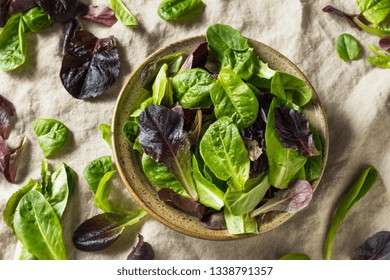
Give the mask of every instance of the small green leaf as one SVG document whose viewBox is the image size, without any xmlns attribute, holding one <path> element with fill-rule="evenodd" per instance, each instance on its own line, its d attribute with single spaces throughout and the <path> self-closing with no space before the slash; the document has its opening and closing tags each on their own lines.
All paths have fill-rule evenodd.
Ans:
<svg viewBox="0 0 390 280">
<path fill-rule="evenodd" d="M 91 188 L 95 194 L 98 187 L 100 181 L 107 172 L 115 170 L 115 167 L 112 162 L 111 156 L 103 156 L 99 158 L 92 161 L 84 168 L 83 175 L 88 184 Z"/>
<path fill-rule="evenodd" d="M 204 3 L 200 0 L 163 0 L 160 4 L 157 11 L 159 16 L 163 19 L 167 21 L 177 21 L 185 19 L 195 15 L 199 13 L 204 6 Z"/>
<path fill-rule="evenodd" d="M 361 52 L 359 44 L 357 40 L 352 35 L 348 34 L 342 34 L 337 38 L 336 43 L 336 50 L 337 52 L 339 57 L 346 62 L 359 58 Z"/>
<path fill-rule="evenodd" d="M 115 15 L 119 21 L 123 23 L 123 24 L 132 28 L 136 28 L 138 27 L 138 23 L 135 17 L 134 16 L 127 8 L 121 0 L 110 0 L 110 5 L 115 14 Z"/>
<path fill-rule="evenodd" d="M 344 196 L 341 201 L 331 222 L 331 224 L 327 233 L 324 249 L 324 257 L 327 261 L 331 258 L 332 248 L 333 241 L 342 222 L 348 213 L 355 204 L 370 190 L 376 181 L 377 177 L 377 170 L 373 167 L 369 167 L 361 174 L 352 186 Z"/>
<path fill-rule="evenodd" d="M 100 124 L 98 128 L 101 132 L 102 134 L 102 138 L 106 141 L 110 148 L 112 147 L 111 136 L 111 125 L 107 124 Z"/>
<path fill-rule="evenodd" d="M 58 121 L 53 119 L 49 119 L 37 118 L 32 124 L 33 129 L 38 137 L 38 141 L 40 146 L 43 151 L 46 158 L 50 157 L 54 155 L 64 148 L 68 141 L 70 137 L 70 133 L 68 128 L 62 123 Z"/>
<path fill-rule="evenodd" d="M 229 233 L 230 234 L 237 234 L 254 233 L 258 233 L 258 225 L 255 218 L 250 217 L 249 214 L 240 215 L 238 216 L 234 215 L 226 208 L 224 208 L 224 215 Z"/>
</svg>

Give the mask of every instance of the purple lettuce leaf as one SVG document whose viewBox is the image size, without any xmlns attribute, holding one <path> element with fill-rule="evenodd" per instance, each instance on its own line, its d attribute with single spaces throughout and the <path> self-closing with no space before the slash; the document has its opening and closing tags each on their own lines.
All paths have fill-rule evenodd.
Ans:
<svg viewBox="0 0 390 280">
<path fill-rule="evenodd" d="M 351 26 L 360 30 L 362 29 L 355 23 L 354 18 L 359 17 L 359 18 L 363 16 L 356 14 L 350 14 L 342 11 L 330 5 L 328 5 L 322 9 L 323 12 L 335 15 L 343 18 L 346 19 Z"/>
<path fill-rule="evenodd" d="M 358 259 L 365 260 L 390 260 L 390 231 L 381 231 L 376 233 L 372 236 L 367 239 L 357 250 L 358 255 Z"/>
<path fill-rule="evenodd" d="M 180 71 L 188 70 L 194 68 L 204 68 L 207 61 L 208 53 L 208 46 L 207 42 L 201 44 L 189 55 L 188 55 L 181 68 Z"/>
<path fill-rule="evenodd" d="M 182 196 L 167 188 L 163 188 L 158 191 L 158 195 L 160 199 L 169 205 L 184 212 L 199 218 L 200 219 L 202 219 L 205 214 L 207 213 L 208 209 L 207 207 L 197 202 L 192 199 Z"/>
<path fill-rule="evenodd" d="M 23 12 L 37 5 L 37 3 L 35 3 L 35 0 L 11 0 L 10 2 L 9 12 L 10 14 L 14 14 L 18 13 Z"/>
<path fill-rule="evenodd" d="M 380 38 L 379 45 L 382 49 L 386 51 L 390 51 L 390 37 L 386 37 L 381 39 Z"/>
<path fill-rule="evenodd" d="M 97 5 L 90 5 L 89 4 L 87 13 L 82 16 L 82 18 L 108 26 L 112 26 L 113 25 L 117 22 L 117 18 L 115 16 L 114 12 L 110 7 L 105 5 L 101 6 Z"/>
<path fill-rule="evenodd" d="M 18 168 L 21 162 L 22 154 L 28 138 L 24 137 L 17 148 L 13 149 L 10 148 L 4 139 L 0 135 L 0 172 L 4 174 L 4 176 L 8 182 L 12 183 L 16 183 L 16 177 Z"/>
<path fill-rule="evenodd" d="M 49 1 L 45 0 L 34 0 L 55 22 L 62 23 L 66 23 L 74 19 L 79 4 L 79 0 L 53 0 Z"/>
<path fill-rule="evenodd" d="M 66 49 L 68 45 L 69 45 L 71 40 L 75 35 L 77 31 L 81 31 L 82 29 L 82 28 L 78 20 L 74 19 L 73 19 L 65 25 L 64 32 L 63 43 L 63 47 L 62 51 L 64 55 L 66 50 Z"/>
<path fill-rule="evenodd" d="M 290 182 L 288 188 L 276 192 L 274 197 L 270 199 L 264 204 L 250 213 L 251 217 L 272 211 L 281 211 L 290 213 L 294 213 L 299 211 L 306 207 L 310 202 L 312 198 L 313 194 L 313 190 L 311 185 L 308 181 L 301 179 L 295 179 Z"/>
<path fill-rule="evenodd" d="M 75 32 L 73 37 L 66 46 L 60 73 L 61 80 L 66 90 L 74 97 L 80 99 L 85 99 L 94 98 L 102 94 L 113 85 L 119 73 L 120 63 L 118 51 L 116 45 L 115 38 L 111 36 L 107 38 L 101 39 L 97 38 L 91 33 L 85 30 L 80 30 Z"/>
<path fill-rule="evenodd" d="M 0 0 L 0 27 L 4 27 L 7 21 L 9 13 L 9 9 L 11 1 L 12 0 Z"/>
<path fill-rule="evenodd" d="M 165 164 L 169 170 L 173 173 L 183 186 L 187 192 L 194 200 L 198 200 L 195 183 L 192 177 L 192 169 L 191 162 L 192 154 L 190 150 L 190 143 L 187 132 L 183 131 L 184 121 L 180 114 L 164 106 L 158 105 L 150 105 L 143 111 L 139 117 L 139 142 L 145 153 L 154 159 L 156 162 Z"/>
<path fill-rule="evenodd" d="M 282 143 L 284 147 L 299 150 L 302 156 L 308 157 L 315 156 L 319 155 L 319 151 L 316 149 L 315 144 L 313 140 L 313 136 L 310 130 L 308 121 L 304 115 L 293 109 L 288 109 L 284 107 L 279 107 L 274 110 L 275 127 L 275 131 Z"/>
<path fill-rule="evenodd" d="M 203 216 L 201 220 L 200 221 L 202 225 L 203 226 L 210 229 L 215 230 L 220 230 L 227 229 L 226 221 L 225 220 L 224 213 L 222 212 L 210 212 Z"/>
<path fill-rule="evenodd" d="M 144 241 L 144 237 L 140 234 L 138 234 L 138 242 L 136 246 L 135 246 L 127 257 L 127 260 L 153 260 L 155 255 L 154 256 L 154 251 L 151 245 L 148 243 Z"/>
<path fill-rule="evenodd" d="M 1 95 L 0 96 L 0 135 L 3 139 L 7 139 L 9 134 L 10 126 L 10 121 L 12 117 L 16 114 L 15 108 L 12 102 L 11 102 Z"/>
</svg>

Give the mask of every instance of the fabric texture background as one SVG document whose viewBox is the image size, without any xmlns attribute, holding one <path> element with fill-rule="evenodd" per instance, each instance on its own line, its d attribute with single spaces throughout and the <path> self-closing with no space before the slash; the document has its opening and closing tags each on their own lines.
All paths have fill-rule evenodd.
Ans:
<svg viewBox="0 0 390 280">
<path fill-rule="evenodd" d="M 69 259 L 125 259 L 137 241 L 137 234 L 141 233 L 154 248 L 156 259 L 276 259 L 287 253 L 296 252 L 306 253 L 314 259 L 322 259 L 323 244 L 330 221 L 342 196 L 362 171 L 370 164 L 377 168 L 379 175 L 377 182 L 370 192 L 357 203 L 341 225 L 333 246 L 333 259 L 353 259 L 356 255 L 356 248 L 377 231 L 390 230 L 390 131 L 390 70 L 381 69 L 371 65 L 364 59 L 372 54 L 367 44 L 378 44 L 378 38 L 351 27 L 342 19 L 324 13 L 320 10 L 329 3 L 351 13 L 358 13 L 355 1 L 320 0 L 316 1 L 304 0 L 247 0 L 239 1 L 217 0 L 204 0 L 205 8 L 201 14 L 193 20 L 176 23 L 165 22 L 157 14 L 158 0 L 123 0 L 139 22 L 139 29 L 131 29 L 118 22 L 112 28 L 81 20 L 87 30 L 99 37 L 116 36 L 121 61 L 121 68 L 119 77 L 113 86 L 101 97 L 88 101 L 77 100 L 66 92 L 59 77 L 62 57 L 60 46 L 63 26 L 56 24 L 42 32 L 28 36 L 28 57 L 25 65 L 10 73 L 0 72 L 0 93 L 14 103 L 17 113 L 9 140 L 9 144 L 16 145 L 24 134 L 29 140 L 19 172 L 17 185 L 9 184 L 0 173 L 0 213 L 10 196 L 31 178 L 39 180 L 41 162 L 43 155 L 31 126 L 36 117 L 59 119 L 73 132 L 71 142 L 63 152 L 48 162 L 54 170 L 61 162 L 65 162 L 77 172 L 75 188 L 62 221 Z M 93 194 L 82 175 L 84 167 L 91 161 L 103 155 L 111 155 L 112 151 L 104 141 L 98 128 L 99 123 L 110 123 L 118 94 L 132 71 L 150 54 L 165 45 L 190 36 L 204 34 L 208 26 L 215 23 L 226 23 L 240 30 L 244 36 L 255 39 L 270 46 L 286 56 L 309 78 L 325 109 L 329 125 L 330 145 L 328 163 L 322 180 L 309 206 L 275 229 L 252 238 L 234 241 L 216 241 L 202 240 L 180 234 L 149 217 L 133 227 L 127 229 L 114 245 L 103 251 L 91 253 L 78 251 L 72 244 L 72 233 L 81 222 L 101 212 L 93 203 Z M 362 58 L 346 63 L 337 56 L 335 49 L 335 40 L 341 33 L 350 33 L 358 39 L 363 50 Z M 14 259 L 17 240 L 12 232 L 0 218 L 0 259 Z M 125 206 L 137 207 L 117 175 L 113 182 L 113 199 Z M 99 4 L 109 2 L 102 0 L 84 1 Z"/>
</svg>

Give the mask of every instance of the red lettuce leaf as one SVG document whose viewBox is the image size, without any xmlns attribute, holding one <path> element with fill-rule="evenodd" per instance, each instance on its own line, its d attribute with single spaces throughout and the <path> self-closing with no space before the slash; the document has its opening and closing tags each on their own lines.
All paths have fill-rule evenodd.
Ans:
<svg viewBox="0 0 390 280">
<path fill-rule="evenodd" d="M 77 31 L 81 31 L 82 28 L 78 20 L 74 19 L 73 19 L 65 25 L 64 31 L 63 46 L 63 54 L 65 54 L 66 49 L 68 45 L 69 45 L 71 40 L 75 35 L 75 34 Z"/>
<path fill-rule="evenodd" d="M 0 135 L 3 139 L 7 139 L 9 134 L 10 120 L 15 114 L 16 113 L 14 105 L 11 102 L 1 95 L 0 96 Z"/>
<path fill-rule="evenodd" d="M 166 188 L 164 188 L 158 191 L 158 193 L 159 199 L 171 206 L 184 212 L 194 216 L 200 219 L 202 219 L 205 214 L 207 213 L 208 209 L 209 208 L 205 206 L 193 200 L 194 199 L 187 198 L 176 193 L 170 189 Z"/>
<path fill-rule="evenodd" d="M 4 174 L 4 176 L 8 182 L 12 183 L 16 183 L 16 179 L 17 171 L 21 161 L 21 156 L 26 143 L 27 143 L 27 138 L 24 137 L 18 147 L 12 150 L 7 144 L 5 140 L 0 136 L 0 172 Z"/>
<path fill-rule="evenodd" d="M 381 39 L 380 38 L 379 45 L 380 47 L 386 51 L 390 51 L 390 37 L 386 37 Z"/>
<path fill-rule="evenodd" d="M 0 27 L 4 27 L 7 21 L 8 17 L 10 4 L 11 0 L 0 0 Z"/>
<path fill-rule="evenodd" d="M 139 117 L 139 142 L 145 153 L 154 159 L 156 162 L 165 164 L 180 182 L 191 197 L 195 200 L 198 198 L 194 181 L 192 177 L 192 169 L 191 162 L 192 154 L 190 150 L 190 142 L 187 134 L 183 129 L 184 121 L 180 114 L 164 106 L 158 105 L 150 105 L 143 111 Z"/>
<path fill-rule="evenodd" d="M 368 238 L 357 250 L 358 255 L 358 259 L 365 260 L 390 260 L 390 231 L 381 231 Z"/>
<path fill-rule="evenodd" d="M 296 110 L 292 109 L 291 110 L 284 107 L 279 107 L 274 110 L 275 128 L 276 133 L 281 141 L 284 147 L 289 148 L 296 149 L 300 151 L 301 155 L 308 157 L 319 155 L 319 151 L 316 149 L 312 134 L 309 127 L 309 123 L 305 116 Z"/>
<path fill-rule="evenodd" d="M 82 16 L 82 18 L 95 22 L 103 24 L 107 26 L 111 26 L 115 24 L 117 22 L 117 18 L 116 18 L 113 10 L 108 6 L 107 6 L 90 5 L 86 14 Z"/>
<path fill-rule="evenodd" d="M 118 51 L 116 45 L 115 39 L 111 36 L 107 38 L 101 39 L 97 38 L 91 33 L 85 30 L 78 30 L 74 35 L 66 46 L 60 73 L 61 80 L 66 90 L 74 97 L 80 99 L 85 99 L 94 98 L 104 93 L 115 81 L 119 73 L 120 64 Z"/>
<path fill-rule="evenodd" d="M 66 23 L 74 19 L 79 4 L 79 0 L 53 0 L 49 1 L 45 0 L 34 0 L 55 22 L 62 23 Z"/>
<path fill-rule="evenodd" d="M 34 0 L 11 0 L 9 11 L 10 14 L 14 14 L 22 12 L 27 10 L 37 5 Z"/>
<path fill-rule="evenodd" d="M 362 16 L 355 14 L 350 14 L 342 11 L 330 5 L 328 5 L 322 9 L 323 12 L 335 15 L 343 18 L 346 19 L 351 26 L 360 30 L 362 29 L 355 23 L 353 19 L 356 17 L 362 17 Z"/>
<path fill-rule="evenodd" d="M 227 229 L 227 227 L 223 212 L 210 212 L 202 217 L 201 222 L 202 226 L 203 226 L 210 229 L 216 230 L 220 230 Z"/>
<path fill-rule="evenodd" d="M 138 234 L 138 240 L 139 238 L 137 245 L 135 246 L 127 257 L 127 260 L 153 260 L 155 255 L 154 256 L 154 251 L 151 245 L 148 243 L 144 241 L 144 237 L 140 234 Z"/>
<path fill-rule="evenodd" d="M 207 61 L 208 53 L 208 46 L 207 42 L 201 44 L 187 57 L 182 66 L 180 70 L 181 71 L 187 70 L 193 68 L 204 68 Z"/>
</svg>

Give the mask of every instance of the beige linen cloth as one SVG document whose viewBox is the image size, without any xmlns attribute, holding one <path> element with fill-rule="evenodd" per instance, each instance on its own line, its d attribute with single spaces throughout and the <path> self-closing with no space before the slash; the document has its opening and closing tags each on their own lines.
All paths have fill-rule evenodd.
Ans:
<svg viewBox="0 0 390 280">
<path fill-rule="evenodd" d="M 323 244 L 330 221 L 342 196 L 368 164 L 375 166 L 380 174 L 374 187 L 352 210 L 342 224 L 334 242 L 333 259 L 351 259 L 355 257 L 355 250 L 367 238 L 379 230 L 390 230 L 390 70 L 373 67 L 364 59 L 371 54 L 367 46 L 370 42 L 378 45 L 378 38 L 352 28 L 342 19 L 322 13 L 321 9 L 329 3 L 351 13 L 357 13 L 358 9 L 354 0 L 343 1 L 329 0 L 242 0 L 238 1 L 216 0 L 203 0 L 207 7 L 195 20 L 179 23 L 168 23 L 159 18 L 156 11 L 161 0 L 122 0 L 129 8 L 139 21 L 139 29 L 131 29 L 118 22 L 111 28 L 84 21 L 85 28 L 99 37 L 116 36 L 121 60 L 120 75 L 114 85 L 105 95 L 90 101 L 77 100 L 66 92 L 59 78 L 62 56 L 59 45 L 63 27 L 57 24 L 47 30 L 28 36 L 28 55 L 26 65 L 10 73 L 0 72 L 0 93 L 15 104 L 17 115 L 9 140 L 15 146 L 24 134 L 29 140 L 19 172 L 17 185 L 9 184 L 0 173 L 0 213 L 8 198 L 31 178 L 39 180 L 41 161 L 43 157 L 31 124 L 38 117 L 58 119 L 69 127 L 72 132 L 72 141 L 65 151 L 49 161 L 53 169 L 64 161 L 77 172 L 75 189 L 62 220 L 65 243 L 69 259 L 125 259 L 137 241 L 137 234 L 141 233 L 154 248 L 156 259 L 276 259 L 285 254 L 293 252 L 306 253 L 314 259 L 322 259 Z M 329 157 L 325 173 L 310 205 L 277 228 L 253 238 L 234 241 L 214 241 L 202 240 L 180 234 L 161 224 L 149 216 L 140 223 L 125 231 L 115 244 L 106 250 L 94 253 L 78 251 L 72 243 L 72 233 L 81 222 L 101 212 L 93 203 L 93 194 L 82 175 L 83 170 L 89 162 L 103 155 L 111 155 L 112 151 L 103 140 L 98 129 L 99 123 L 110 123 L 118 94 L 132 71 L 150 54 L 159 48 L 180 39 L 195 35 L 204 34 L 208 26 L 215 23 L 225 23 L 237 28 L 246 36 L 265 43 L 283 54 L 296 64 L 308 78 L 316 90 L 325 109 L 329 125 L 330 144 Z M 361 43 L 363 50 L 363 58 L 347 63 L 338 58 L 335 49 L 335 39 L 344 32 L 354 35 Z M 18 239 L 0 218 L 0 259 L 13 259 Z M 118 177 L 114 182 L 114 199 L 125 205 L 137 206 Z M 98 4 L 109 2 L 102 0 L 88 1 Z"/>
</svg>

